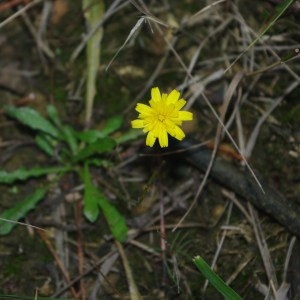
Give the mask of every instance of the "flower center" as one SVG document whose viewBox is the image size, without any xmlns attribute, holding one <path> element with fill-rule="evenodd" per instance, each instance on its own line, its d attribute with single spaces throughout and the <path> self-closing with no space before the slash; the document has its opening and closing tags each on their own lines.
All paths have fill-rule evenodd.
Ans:
<svg viewBox="0 0 300 300">
<path fill-rule="evenodd" d="M 165 121 L 166 117 L 166 115 L 159 113 L 157 116 L 159 121 L 163 123 Z"/>
</svg>

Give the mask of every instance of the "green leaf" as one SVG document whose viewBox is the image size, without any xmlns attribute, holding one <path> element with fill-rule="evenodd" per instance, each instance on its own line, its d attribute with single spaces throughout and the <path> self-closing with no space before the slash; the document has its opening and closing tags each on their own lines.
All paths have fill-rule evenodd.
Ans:
<svg viewBox="0 0 300 300">
<path fill-rule="evenodd" d="M 34 209 L 36 205 L 39 201 L 43 199 L 47 191 L 46 189 L 37 189 L 34 193 L 28 196 L 22 201 L 18 203 L 13 207 L 4 211 L 0 216 L 1 219 L 5 219 L 10 220 L 8 221 L 0 220 L 0 235 L 4 235 L 10 233 L 11 231 L 17 224 L 16 222 L 27 215 L 30 210 Z M 8 222 L 10 221 L 14 221 L 12 222 Z"/>
<path fill-rule="evenodd" d="M 66 142 L 74 156 L 77 153 L 78 149 L 77 139 L 76 136 L 77 133 L 72 127 L 63 125 L 61 121 L 58 113 L 56 108 L 52 105 L 48 105 L 47 108 L 47 112 L 49 117 L 52 121 L 62 133 L 62 139 Z"/>
<path fill-rule="evenodd" d="M 96 158 L 92 158 L 85 161 L 85 162 L 91 166 L 92 165 L 94 166 L 107 168 L 112 167 L 114 165 L 112 161 L 106 159 Z"/>
<path fill-rule="evenodd" d="M 91 180 L 88 163 L 84 165 L 83 179 L 85 187 L 84 194 L 84 214 L 87 219 L 91 222 L 95 222 L 97 220 L 99 213 L 99 205 L 102 210 L 114 238 L 120 241 L 125 241 L 127 236 L 128 229 L 126 225 L 125 219 L 112 204 L 110 204 L 106 197 L 102 194 L 100 190 L 95 187 Z"/>
<path fill-rule="evenodd" d="M 95 154 L 99 154 L 113 150 L 113 149 L 115 146 L 115 141 L 110 138 L 106 137 L 98 140 L 95 142 L 87 145 L 86 147 L 79 151 L 79 152 L 75 157 L 74 155 L 73 161 L 76 162 L 82 161 L 94 155 Z"/>
<path fill-rule="evenodd" d="M 9 172 L 7 171 L 0 171 L 0 183 L 10 184 L 18 180 L 24 181 L 25 180 L 32 177 L 37 177 L 42 176 L 53 173 L 59 173 L 68 171 L 71 169 L 68 167 L 53 167 L 51 168 L 39 168 L 27 169 L 21 168 L 14 171 Z"/>
<path fill-rule="evenodd" d="M 51 105 L 48 105 L 47 108 L 47 113 L 51 121 L 55 124 L 57 128 L 62 129 L 63 127 L 62 123 L 58 114 L 58 112 L 55 106 Z"/>
<path fill-rule="evenodd" d="M 127 236 L 128 229 L 125 220 L 124 216 L 120 214 L 118 210 L 104 197 L 98 197 L 98 202 L 109 225 L 111 232 L 115 239 L 122 242 L 126 240 Z"/>
<path fill-rule="evenodd" d="M 120 116 L 116 116 L 107 120 L 107 121 L 104 125 L 104 127 L 100 129 L 100 131 L 104 136 L 108 136 L 110 134 L 114 132 L 120 128 L 123 122 L 123 118 Z"/>
<path fill-rule="evenodd" d="M 201 256 L 196 256 L 193 260 L 198 269 L 207 279 L 227 300 L 242 300 L 242 298 L 231 288 L 213 271 L 212 271 L 210 267 Z"/>
<path fill-rule="evenodd" d="M 97 139 L 106 137 L 102 134 L 102 132 L 101 131 L 93 130 L 85 130 L 87 131 L 78 132 L 76 133 L 76 137 L 80 140 L 87 143 L 93 143 L 97 141 Z"/>
<path fill-rule="evenodd" d="M 121 144 L 130 141 L 135 140 L 144 134 L 142 130 L 132 129 L 128 131 L 119 136 L 120 137 L 115 138 L 115 140 L 117 144 Z"/>
<path fill-rule="evenodd" d="M 31 108 L 27 107 L 15 108 L 17 107 L 11 106 L 6 106 L 5 108 L 5 112 L 11 117 L 16 119 L 23 124 L 35 130 L 39 130 L 44 132 L 57 138 L 59 137 L 59 131 L 46 119 L 42 116 L 35 110 Z"/>
<path fill-rule="evenodd" d="M 122 124 L 123 120 L 121 116 L 115 116 L 117 117 L 110 118 L 100 130 L 88 130 L 80 132 L 76 132 L 76 137 L 82 141 L 88 143 L 93 143 L 97 141 L 98 139 L 106 137 L 110 134 L 114 132 L 118 129 L 119 129 Z"/>
<path fill-rule="evenodd" d="M 68 145 L 73 155 L 75 155 L 78 151 L 78 146 L 76 137 L 76 133 L 71 127 L 67 126 L 63 126 L 63 128 L 62 129 L 65 141 Z"/>
<path fill-rule="evenodd" d="M 89 168 L 88 164 L 85 164 L 83 173 L 84 189 L 84 215 L 90 222 L 94 222 L 97 220 L 99 213 L 98 199 L 102 196 L 99 191 L 92 183 L 90 176 Z"/>
<path fill-rule="evenodd" d="M 47 155 L 52 156 L 54 155 L 54 148 L 49 138 L 51 136 L 44 134 L 46 133 L 40 133 L 35 137 L 35 141 L 39 148 L 47 154 Z"/>
</svg>

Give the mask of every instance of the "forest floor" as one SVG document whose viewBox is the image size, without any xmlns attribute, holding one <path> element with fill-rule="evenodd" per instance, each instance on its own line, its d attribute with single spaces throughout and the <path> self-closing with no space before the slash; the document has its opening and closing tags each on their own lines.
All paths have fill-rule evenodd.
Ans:
<svg viewBox="0 0 300 300">
<path fill-rule="evenodd" d="M 1 179 L 0 218 L 23 222 L 4 232 L 8 221 L 0 220 L 0 294 L 17 298 L 38 296 L 66 299 L 224 299 L 195 267 L 192 258 L 199 254 L 243 299 L 300 299 L 300 255 L 297 229 L 290 230 L 289 219 L 283 221 L 271 212 L 252 204 L 251 197 L 241 197 L 235 188 L 229 188 L 220 181 L 186 163 L 187 153 L 183 153 L 175 160 L 162 153 L 158 145 L 152 148 L 145 146 L 145 136 L 131 129 L 131 120 L 137 119 L 136 102 L 146 103 L 151 99 L 151 87 L 158 87 L 166 94 L 177 88 L 187 103 L 184 109 L 193 112 L 193 121 L 184 123 L 183 129 L 189 139 L 203 143 L 220 158 L 243 172 L 251 170 L 258 186 L 261 178 L 289 203 L 300 208 L 300 192 L 300 5 L 296 0 L 285 11 L 277 0 L 231 1 L 166 0 L 162 1 L 126 1 L 9 0 L 0 2 L 0 153 L 1 171 L 60 167 L 66 164 L 64 143 L 58 143 L 46 153 L 38 142 L 36 128 L 22 124 L 7 112 L 7 107 L 30 108 L 45 118 L 49 117 L 49 105 L 55 106 L 60 122 L 79 132 L 89 128 L 103 133 L 108 120 L 119 120 L 120 124 L 109 130 L 109 138 L 118 141 L 115 147 L 89 158 L 91 181 L 124 219 L 128 230 L 126 240 L 118 242 L 100 208 L 99 216 L 92 210 L 90 220 L 84 208 L 84 189 L 87 185 L 76 170 L 85 170 L 87 159 L 74 159 L 80 162 L 72 172 L 34 176 L 12 182 Z M 18 213 L 19 203 L 46 185 L 47 193 L 33 205 Z M 96 71 L 96 93 L 92 109 L 87 108 L 90 88 L 88 84 L 94 66 Z M 93 57 L 87 47 L 87 38 L 95 27 L 99 54 Z M 297 208 L 293 219 L 300 219 Z"/>
</svg>

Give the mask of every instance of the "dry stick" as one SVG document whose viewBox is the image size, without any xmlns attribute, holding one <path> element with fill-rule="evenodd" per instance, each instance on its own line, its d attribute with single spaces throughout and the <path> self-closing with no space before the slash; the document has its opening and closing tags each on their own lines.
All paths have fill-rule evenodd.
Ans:
<svg viewBox="0 0 300 300">
<path fill-rule="evenodd" d="M 207 76 L 206 77 L 197 75 L 198 76 L 193 76 L 193 78 L 185 80 L 183 83 L 176 87 L 177 90 L 182 90 L 188 87 L 192 86 L 196 84 L 197 92 L 190 97 L 185 106 L 185 109 L 188 110 L 191 108 L 195 101 L 204 90 L 205 90 L 206 86 L 215 81 L 217 81 L 223 77 L 224 72 L 223 68 L 215 71 Z M 192 91 L 193 87 L 191 87 Z"/>
<path fill-rule="evenodd" d="M 295 81 L 287 87 L 285 90 L 283 94 L 275 100 L 265 113 L 261 116 L 251 134 L 246 147 L 246 151 L 245 155 L 248 157 L 250 156 L 252 152 L 255 145 L 256 140 L 260 131 L 260 129 L 262 125 L 276 107 L 281 103 L 283 99 L 295 89 L 300 83 L 300 82 L 296 81 Z"/>
<path fill-rule="evenodd" d="M 36 33 L 36 36 L 34 36 L 38 45 L 41 44 L 46 44 L 48 53 L 46 53 L 49 57 L 53 59 L 55 58 L 55 54 L 53 52 L 50 48 L 45 38 L 46 36 L 47 26 L 52 12 L 53 6 L 53 1 L 51 0 L 46 0 L 43 7 L 39 24 L 39 27 Z M 44 56 L 42 50 L 41 52 L 39 47 L 38 46 L 38 51 L 42 61 L 44 65 L 44 69 L 46 70 L 48 69 L 47 62 Z M 49 56 L 49 52 L 51 52 L 51 56 Z"/>
<path fill-rule="evenodd" d="M 167 261 L 166 254 L 167 247 L 166 238 L 167 238 L 166 233 L 165 223 L 164 206 L 163 196 L 161 190 L 161 197 L 159 205 L 160 205 L 159 212 L 160 210 L 159 216 L 160 214 L 160 244 L 161 252 L 162 272 L 162 280 L 161 284 L 164 288 L 165 287 L 167 282 L 166 269 L 166 259 Z"/>
<path fill-rule="evenodd" d="M 112 15 L 123 8 L 129 4 L 129 1 L 126 1 L 118 6 L 118 4 L 123 0 L 117 0 L 108 8 L 103 17 L 88 33 L 83 39 L 82 41 L 73 52 L 70 59 L 70 62 L 73 63 L 84 48 L 87 42 L 99 29 Z"/>
<path fill-rule="evenodd" d="M 222 189 L 222 194 L 236 205 L 244 215 L 249 223 L 251 224 L 251 217 L 247 211 L 244 207 L 238 200 L 235 196 L 234 193 L 228 191 L 224 189 Z"/>
<path fill-rule="evenodd" d="M 172 27 L 154 16 L 153 16 L 147 7 L 143 2 L 140 2 L 140 6 L 133 0 L 130 1 L 136 6 L 136 8 L 139 10 L 144 14 L 146 15 L 148 20 L 154 22 L 154 25 L 157 30 L 164 40 L 177 59 L 178 61 L 189 76 L 191 79 L 192 77 L 192 76 L 185 64 L 182 60 L 177 52 L 174 47 L 174 39 L 173 37 L 173 42 L 170 42 L 164 35 L 162 31 L 158 25 L 162 25 L 165 27 L 171 28 L 175 29 Z"/>
<path fill-rule="evenodd" d="M 208 5 L 190 17 L 189 18 L 188 22 L 186 23 L 189 24 L 193 21 L 193 19 L 197 17 L 204 12 L 221 3 L 226 1 L 228 0 L 219 0 L 212 3 L 213 4 Z"/>
<path fill-rule="evenodd" d="M 228 18 L 222 23 L 206 37 L 204 39 L 200 44 L 194 54 L 189 64 L 188 68 L 189 72 L 186 74 L 191 74 L 196 64 L 198 58 L 201 53 L 201 51 L 210 38 L 211 38 L 220 31 L 222 30 L 230 24 L 233 19 L 234 18 Z M 184 78 L 184 83 L 186 83 L 189 77 L 191 76 L 186 76 L 185 80 Z M 222 76 L 224 74 L 224 70 L 223 72 Z M 192 77 L 191 79 L 193 79 Z"/>
<path fill-rule="evenodd" d="M 250 32 L 248 28 L 249 27 L 244 24 L 246 23 L 240 23 L 240 29 L 242 36 L 242 37 L 246 37 L 242 39 L 242 43 L 244 47 L 243 49 L 246 49 L 247 45 L 246 43 L 248 42 L 249 44 L 251 41 Z M 254 65 L 254 50 L 252 46 L 248 51 L 251 51 L 250 56 L 249 67 L 247 67 L 247 63 L 248 59 L 247 57 L 243 56 L 243 70 L 249 70 L 253 71 Z M 233 6 L 233 11 L 236 13 L 238 13 L 238 9 L 234 4 Z M 240 57 L 238 56 L 236 59 L 237 59 Z M 237 43 L 238 45 L 238 42 Z"/>
<path fill-rule="evenodd" d="M 198 199 L 198 198 L 202 191 L 206 183 L 215 159 L 222 132 L 222 129 L 224 129 L 226 133 L 230 135 L 228 131 L 225 127 L 223 121 L 225 117 L 226 112 L 233 95 L 235 89 L 238 84 L 242 78 L 242 73 L 238 73 L 233 79 L 226 93 L 223 105 L 222 104 L 221 116 L 219 117 L 203 93 L 202 95 L 211 109 L 215 113 L 217 118 L 219 122 L 217 129 L 213 151 L 203 178 L 195 196 L 190 206 L 186 212 L 175 227 L 174 227 L 173 231 L 175 231 L 180 224 L 181 224 L 191 211 Z M 251 168 L 249 167 L 252 172 Z"/>
<path fill-rule="evenodd" d="M 129 34 L 124 42 L 119 48 L 113 57 L 107 65 L 105 69 L 105 71 L 107 71 L 112 63 L 113 63 L 115 59 L 118 55 L 128 43 L 137 33 L 141 28 L 142 23 L 147 20 L 143 17 L 141 17 L 137 22 L 133 28 L 131 30 Z"/>
<path fill-rule="evenodd" d="M 74 288 L 71 284 L 70 278 L 69 277 L 65 269 L 61 260 L 57 254 L 49 240 L 46 235 L 42 231 L 38 230 L 38 233 L 50 252 L 53 256 L 58 266 L 58 267 L 62 273 L 63 277 L 64 277 L 66 282 L 69 286 L 69 288 L 73 297 L 76 299 L 77 298 L 77 294 Z"/>
<path fill-rule="evenodd" d="M 298 81 L 300 82 L 300 78 L 285 62 L 281 60 L 281 59 L 277 54 L 272 48 L 272 47 L 267 44 L 261 39 L 260 38 L 260 42 L 262 42 L 265 46 L 266 49 L 271 52 L 272 55 L 277 59 L 280 64 L 283 64 L 284 68 Z M 235 17 L 237 21 L 242 23 L 246 25 L 246 22 L 242 16 L 242 15 L 237 12 L 237 14 Z M 247 26 L 249 30 L 254 36 L 256 39 L 258 36 L 258 35 L 251 27 Z M 252 75 L 250 74 L 252 73 L 248 74 L 246 75 Z M 229 69 L 230 67 L 226 68 Z"/>
<path fill-rule="evenodd" d="M 95 281 L 92 287 L 89 287 L 89 295 L 88 299 L 97 299 L 99 298 L 99 294 L 103 294 L 103 284 L 105 283 L 110 287 L 112 291 L 114 291 L 116 295 L 115 298 L 120 297 L 117 299 L 123 299 L 122 296 L 115 286 L 111 283 L 107 277 L 106 277 L 111 270 L 115 263 L 119 257 L 119 253 L 115 249 L 115 253 L 111 256 L 104 260 L 103 264 L 101 266 L 97 272 L 97 274 L 98 280 Z"/>
<path fill-rule="evenodd" d="M 34 26 L 30 20 L 26 12 L 23 12 L 21 15 L 31 34 L 34 38 L 36 42 L 38 50 L 42 49 L 41 50 L 51 59 L 55 59 L 55 55 L 48 45 L 42 40 Z M 42 60 L 45 64 L 45 60 L 42 59 Z"/>
<path fill-rule="evenodd" d="M 246 155 L 245 144 L 245 138 L 243 132 L 242 122 L 239 107 L 247 100 L 250 93 L 253 89 L 262 75 L 263 74 L 259 74 L 259 75 L 255 77 L 253 81 L 250 84 L 246 91 L 241 96 L 241 100 L 239 96 L 237 100 L 232 114 L 228 120 L 226 124 L 226 128 L 229 128 L 229 124 L 235 120 L 237 129 L 237 135 L 239 148 L 246 158 L 250 158 Z"/>
<path fill-rule="evenodd" d="M 245 256 L 245 260 L 240 263 L 235 270 L 226 281 L 226 284 L 229 285 L 235 280 L 238 275 L 251 261 L 254 257 L 252 253 L 251 254 L 247 253 L 247 254 L 243 256 Z"/>
<path fill-rule="evenodd" d="M 75 217 L 77 229 L 77 242 L 78 262 L 78 268 L 79 274 L 81 278 L 79 282 L 80 286 L 80 296 L 82 300 L 86 299 L 86 292 L 83 279 L 84 267 L 84 255 L 83 238 L 82 229 L 81 231 L 80 226 L 82 222 L 82 210 L 83 212 L 82 202 L 78 201 L 75 205 Z"/>
<path fill-rule="evenodd" d="M 3 218 L 0 218 L 0 221 L 7 222 L 9 223 L 21 225 L 35 229 L 41 230 L 49 233 L 51 232 L 49 230 L 38 227 L 24 222 L 15 221 Z"/>
<path fill-rule="evenodd" d="M 212 262 L 210 266 L 213 271 L 221 251 L 223 245 L 227 234 L 227 229 L 223 230 L 222 235 L 217 248 Z M 225 221 L 225 225 L 227 225 L 229 224 L 232 213 L 233 202 L 230 202 L 228 207 L 228 211 L 227 216 Z M 204 295 L 208 285 L 209 281 L 206 279 L 203 287 L 202 290 L 203 295 Z"/>
<path fill-rule="evenodd" d="M 268 185 L 266 181 L 259 177 L 260 182 L 264 189 L 265 193 L 261 191 L 249 170 L 250 169 L 240 170 L 231 163 L 227 162 L 221 158 L 217 157 L 211 169 L 210 176 L 217 181 L 240 196 L 252 203 L 255 207 L 271 216 L 295 235 L 300 236 L 300 207 L 291 202 L 286 200 L 281 194 Z M 172 155 L 177 159 L 179 157 L 203 172 L 207 170 L 212 154 L 210 149 L 204 147 L 192 150 L 188 148 L 198 143 L 198 142 L 188 137 L 180 142 L 170 138 L 170 148 L 180 150 L 184 149 L 188 150 L 184 154 Z"/>
<path fill-rule="evenodd" d="M 255 235 L 258 246 L 263 262 L 269 282 L 272 288 L 273 285 L 272 291 L 274 295 L 275 299 L 277 299 L 278 298 L 277 293 L 278 284 L 275 270 L 266 241 L 262 230 L 260 224 L 260 222 L 252 205 L 248 202 L 248 207 L 251 217 L 252 221 L 251 223 L 254 230 Z"/>
<path fill-rule="evenodd" d="M 0 29 L 16 18 L 21 15 L 29 9 L 34 6 L 43 1 L 44 0 L 36 0 L 26 5 L 22 8 L 17 11 L 17 12 L 13 14 L 2 22 L 0 24 Z"/>
<path fill-rule="evenodd" d="M 78 276 L 71 281 L 70 282 L 67 286 L 65 286 L 58 291 L 53 295 L 52 296 L 53 298 L 58 297 L 64 293 L 66 291 L 72 286 L 78 282 L 81 278 L 89 274 L 101 265 L 104 265 L 106 261 L 110 259 L 113 256 L 117 254 L 116 250 L 113 250 L 111 251 L 103 257 L 96 263 L 82 274 L 82 276 Z"/>
<path fill-rule="evenodd" d="M 125 114 L 132 110 L 133 106 L 135 106 L 138 101 L 144 96 L 149 89 L 149 88 L 153 86 L 153 83 L 158 76 L 160 72 L 165 64 L 168 57 L 170 53 L 170 51 L 168 50 L 161 59 L 150 77 L 144 87 L 140 92 L 135 98 L 131 105 L 130 104 L 126 110 L 125 109 Z M 177 37 L 175 38 L 174 38 L 173 42 L 177 41 Z"/>
<path fill-rule="evenodd" d="M 115 241 L 115 244 L 117 248 L 123 263 L 129 288 L 130 299 L 133 300 L 141 300 L 142 298 L 139 292 L 134 279 L 133 276 L 132 271 L 130 266 L 126 255 L 123 247 L 121 243 L 117 241 Z"/>
<path fill-rule="evenodd" d="M 11 8 L 15 6 L 24 2 L 25 3 L 32 1 L 30 0 L 11 0 L 11 1 L 4 3 L 0 3 L 0 12 Z"/>
<path fill-rule="evenodd" d="M 282 66 L 283 63 L 286 64 L 292 61 L 296 60 L 300 58 L 299 51 L 299 49 L 298 48 L 294 49 L 294 50 L 296 54 L 292 57 L 283 61 L 281 60 L 276 62 L 261 69 L 248 73 L 247 72 L 247 76 L 250 76 L 265 72 L 272 69 L 275 70 L 281 69 L 276 67 L 281 66 Z"/>
<path fill-rule="evenodd" d="M 290 261 L 293 249 L 295 245 L 297 238 L 296 236 L 293 236 L 290 242 L 286 257 L 284 265 L 283 278 L 283 282 L 287 282 L 287 275 Z"/>
<path fill-rule="evenodd" d="M 134 38 L 134 36 L 138 33 L 141 28 L 143 22 L 148 22 L 152 32 L 153 33 L 150 22 L 149 21 L 151 20 L 156 22 L 167 27 L 169 26 L 158 19 L 151 17 L 151 18 L 147 16 L 143 16 L 137 21 L 135 25 L 131 30 L 129 34 L 124 42 L 119 48 L 115 54 L 106 67 L 105 70 L 106 71 L 108 70 L 110 66 L 118 55 L 124 48 L 129 42 L 130 40 Z"/>
<path fill-rule="evenodd" d="M 258 35 L 255 31 L 255 39 L 247 48 L 243 50 L 241 54 L 239 54 L 237 58 L 233 61 L 225 71 L 226 72 L 230 69 L 231 69 L 234 64 L 251 48 L 259 41 L 261 40 L 263 35 L 268 31 L 268 30 L 269 29 L 265 30 L 259 34 Z M 242 23 L 246 25 L 246 22 L 238 11 L 238 10 L 234 4 L 233 6 L 235 11 L 238 16 L 237 19 L 240 18 L 238 21 L 242 20 Z M 271 21 L 269 28 L 272 26 L 285 10 L 285 8 L 276 18 Z M 296 74 L 291 70 L 289 70 L 293 72 L 295 76 L 296 76 L 300 79 L 297 74 Z M 278 54 L 272 53 L 274 54 L 279 58 L 277 55 Z M 252 29 L 250 30 L 253 32 L 254 32 Z"/>
</svg>

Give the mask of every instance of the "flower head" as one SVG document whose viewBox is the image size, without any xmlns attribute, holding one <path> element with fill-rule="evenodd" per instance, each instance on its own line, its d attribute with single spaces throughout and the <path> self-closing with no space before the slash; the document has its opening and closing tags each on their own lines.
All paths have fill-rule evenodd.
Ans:
<svg viewBox="0 0 300 300">
<path fill-rule="evenodd" d="M 158 137 L 160 147 L 168 147 L 168 134 L 181 141 L 186 136 L 180 127 L 183 121 L 189 121 L 193 119 L 193 113 L 186 111 L 181 111 L 181 109 L 186 103 L 185 99 L 180 98 L 180 93 L 176 90 L 171 91 L 169 94 L 161 93 L 158 87 L 151 88 L 151 99 L 149 102 L 150 106 L 140 103 L 138 103 L 135 109 L 139 112 L 138 119 L 132 121 L 131 123 L 133 128 L 143 128 L 143 132 L 147 134 L 146 145 L 152 147 Z"/>
</svg>

